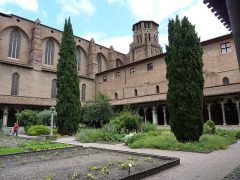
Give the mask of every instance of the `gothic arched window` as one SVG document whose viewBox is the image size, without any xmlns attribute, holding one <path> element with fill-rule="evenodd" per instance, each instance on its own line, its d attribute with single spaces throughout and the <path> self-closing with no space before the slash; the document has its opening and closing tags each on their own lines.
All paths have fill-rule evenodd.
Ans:
<svg viewBox="0 0 240 180">
<path fill-rule="evenodd" d="M 86 85 L 84 83 L 82 86 L 82 101 L 85 101 L 86 95 Z"/>
<path fill-rule="evenodd" d="M 77 71 L 80 71 L 81 69 L 81 52 L 79 48 L 77 48 L 76 52 L 77 66 Z"/>
<path fill-rule="evenodd" d="M 98 72 L 101 72 L 102 70 L 102 59 L 100 54 L 98 54 L 97 57 L 98 68 Z"/>
<path fill-rule="evenodd" d="M 8 57 L 12 58 L 19 59 L 19 54 L 20 46 L 21 36 L 20 32 L 16 29 L 15 29 L 11 31 L 10 36 L 9 49 L 8 53 Z"/>
<path fill-rule="evenodd" d="M 46 43 L 45 56 L 45 64 L 49 65 L 53 65 L 54 51 L 54 43 L 52 39 L 48 39 Z"/>
<path fill-rule="evenodd" d="M 18 73 L 14 73 L 12 76 L 12 84 L 11 91 L 11 95 L 18 95 L 19 91 L 19 83 L 20 75 Z"/>
<path fill-rule="evenodd" d="M 52 80 L 52 85 L 51 98 L 56 98 L 57 94 L 57 80 L 55 79 Z"/>
</svg>

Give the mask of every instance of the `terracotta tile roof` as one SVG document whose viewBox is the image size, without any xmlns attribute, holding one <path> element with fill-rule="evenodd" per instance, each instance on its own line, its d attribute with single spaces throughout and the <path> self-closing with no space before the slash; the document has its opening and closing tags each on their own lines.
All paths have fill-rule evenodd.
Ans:
<svg viewBox="0 0 240 180">
<path fill-rule="evenodd" d="M 111 101 L 111 104 L 114 105 L 132 104 L 143 103 L 161 101 L 165 101 L 166 99 L 166 94 L 154 94 L 156 95 L 151 95 L 145 96 L 128 98 L 124 99 L 116 100 Z M 205 97 L 212 96 L 222 95 L 231 94 L 240 93 L 240 84 L 230 84 L 232 85 L 223 86 L 209 87 L 204 89 L 204 95 Z"/>
<path fill-rule="evenodd" d="M 166 100 L 166 94 L 154 94 L 156 95 L 141 96 L 129 98 L 118 100 L 111 101 L 111 104 L 114 105 L 131 104 L 129 103 L 133 104 L 142 103 L 149 102 L 158 101 L 162 101 Z"/>
<path fill-rule="evenodd" d="M 204 91 L 204 96 L 211 96 L 222 95 L 231 94 L 240 93 L 240 84 L 232 84 L 228 85 L 220 86 L 205 88 Z"/>
<path fill-rule="evenodd" d="M 56 100 L 55 99 L 45 98 L 30 97 L 18 96 L 2 95 L 0 95 L 0 104 L 10 104 L 23 105 L 27 105 L 44 106 L 51 106 L 56 104 Z"/>
</svg>

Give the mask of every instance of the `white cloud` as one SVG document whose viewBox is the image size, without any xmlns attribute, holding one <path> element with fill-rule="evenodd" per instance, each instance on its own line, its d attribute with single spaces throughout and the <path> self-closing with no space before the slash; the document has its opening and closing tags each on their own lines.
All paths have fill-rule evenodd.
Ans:
<svg viewBox="0 0 240 180">
<path fill-rule="evenodd" d="M 152 20 L 158 22 L 162 22 L 160 21 L 164 20 L 180 9 L 185 8 L 192 4 L 195 0 L 184 0 L 184 4 L 182 1 L 178 0 L 146 0 L 108 0 L 109 3 L 118 3 L 126 5 L 129 9 L 132 14 L 137 21 L 142 20 Z"/>
<path fill-rule="evenodd" d="M 47 19 L 48 15 L 46 11 L 42 11 L 42 15 L 45 19 L 46 17 Z"/>
<path fill-rule="evenodd" d="M 99 32 L 86 32 L 85 34 L 80 37 L 83 37 L 84 39 L 91 40 L 91 38 L 94 38 L 95 43 L 102 45 L 109 48 L 112 45 L 114 49 L 115 50 L 120 52 L 123 53 L 127 54 L 129 52 L 129 48 L 130 42 L 131 44 L 133 40 L 132 36 L 126 36 L 110 37 L 109 39 L 105 33 Z"/>
<path fill-rule="evenodd" d="M 118 36 L 120 37 L 115 37 L 103 39 L 98 42 L 95 43 L 98 43 L 107 47 L 113 46 L 114 50 L 127 54 L 129 52 L 129 48 L 130 42 L 131 44 L 133 40 L 132 36 Z"/>
<path fill-rule="evenodd" d="M 145 20 L 152 20 L 158 23 L 161 29 L 159 36 L 159 41 L 165 51 L 165 45 L 168 44 L 167 26 L 166 22 L 170 18 L 174 18 L 177 13 L 180 17 L 187 16 L 193 25 L 194 24 L 196 26 L 196 30 L 202 41 L 209 39 L 229 33 L 229 32 L 220 22 L 201 0 L 187 0 L 183 1 L 175 0 L 147 0 L 149 1 L 143 0 L 108 0 L 108 3 L 118 3 L 125 6 L 129 9 L 131 13 L 134 17 L 136 21 Z M 166 27 L 161 27 L 163 22 Z"/>
<path fill-rule="evenodd" d="M 91 1 L 92 0 L 58 0 L 57 2 L 59 5 L 61 9 L 59 14 L 57 14 L 57 23 L 59 24 L 63 22 L 65 18 L 66 18 L 71 15 L 73 16 L 77 16 L 81 14 L 83 14 L 87 16 L 90 16 L 94 14 L 96 10 L 96 9 L 93 5 Z"/>
<path fill-rule="evenodd" d="M 84 37 L 82 38 L 89 40 L 92 38 L 94 38 L 95 42 L 105 38 L 106 36 L 106 34 L 101 32 L 86 32 L 80 37 Z"/>
<path fill-rule="evenodd" d="M 6 5 L 11 4 L 13 4 L 19 6 L 21 9 L 30 11 L 34 11 L 34 12 L 38 11 L 39 5 L 38 6 L 38 1 L 36 0 L 0 0 L 0 9 L 3 9 L 4 10 Z"/>
<path fill-rule="evenodd" d="M 229 32 L 214 15 L 207 7 L 208 6 L 204 5 L 202 1 L 197 2 L 192 8 L 184 12 L 182 12 L 180 13 L 180 17 L 187 16 L 190 22 L 195 25 L 196 30 L 201 39 L 201 41 L 206 40 L 219 36 L 229 33 Z"/>
</svg>

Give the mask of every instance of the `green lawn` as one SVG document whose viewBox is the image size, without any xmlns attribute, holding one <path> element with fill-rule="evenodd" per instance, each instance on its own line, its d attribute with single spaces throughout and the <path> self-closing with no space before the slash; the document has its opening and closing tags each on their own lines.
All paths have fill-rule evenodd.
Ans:
<svg viewBox="0 0 240 180">
<path fill-rule="evenodd" d="M 64 144 L 51 142 L 52 141 L 38 140 L 26 140 L 21 138 L 17 138 L 12 136 L 10 137 L 0 133 L 0 155 L 11 154 L 29 151 L 35 151 L 52 149 L 63 148 L 67 147 L 71 147 L 71 145 Z"/>
<path fill-rule="evenodd" d="M 165 150 L 184 151 L 196 152 L 200 152 L 204 153 L 211 152 L 215 150 L 224 149 L 228 148 L 228 146 L 236 142 L 236 137 L 232 136 L 209 135 L 205 134 L 200 138 L 199 142 L 191 143 L 181 143 L 177 141 L 174 135 L 170 131 L 170 130 L 165 129 L 163 130 L 158 130 L 157 132 L 139 133 L 133 137 L 131 141 L 128 143 L 129 147 L 134 148 L 153 148 Z"/>
</svg>

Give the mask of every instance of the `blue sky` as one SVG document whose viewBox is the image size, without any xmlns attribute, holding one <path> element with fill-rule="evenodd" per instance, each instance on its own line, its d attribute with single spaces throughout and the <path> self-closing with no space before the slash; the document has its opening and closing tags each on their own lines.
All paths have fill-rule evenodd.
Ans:
<svg viewBox="0 0 240 180">
<path fill-rule="evenodd" d="M 132 25 L 141 20 L 152 20 L 159 24 L 159 42 L 164 47 L 167 43 L 167 26 L 169 18 L 174 18 L 178 13 L 181 18 L 185 15 L 188 16 L 190 21 L 195 25 L 201 40 L 205 40 L 229 33 L 226 29 L 217 19 L 203 3 L 202 0 L 131 0 L 0 0 L 0 11 L 9 14 L 13 14 L 32 20 L 39 18 L 42 24 L 61 30 L 63 29 L 64 19 L 70 16 L 72 22 L 74 34 L 89 40 L 93 37 L 96 43 L 101 44 L 107 47 L 113 45 L 114 49 L 123 53 L 127 53 L 129 49 L 129 45 L 132 41 Z"/>
</svg>

